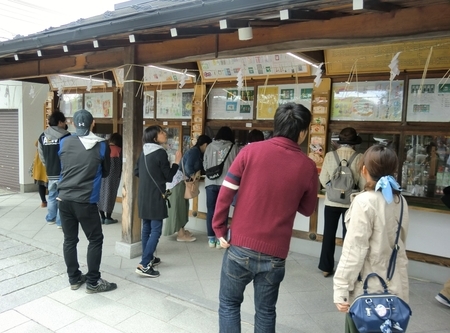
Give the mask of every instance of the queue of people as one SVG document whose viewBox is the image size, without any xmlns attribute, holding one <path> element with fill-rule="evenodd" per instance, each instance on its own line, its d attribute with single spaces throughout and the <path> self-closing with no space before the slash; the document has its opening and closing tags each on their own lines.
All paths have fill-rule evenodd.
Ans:
<svg viewBox="0 0 450 333">
<path fill-rule="evenodd" d="M 399 161 L 394 151 L 382 145 L 373 145 L 362 154 L 355 153 L 355 146 L 363 141 L 352 127 L 341 130 L 336 148 L 338 158 L 331 153 L 326 154 L 320 176 L 315 164 L 299 147 L 306 138 L 311 121 L 311 112 L 301 104 L 289 103 L 279 106 L 275 114 L 273 138 L 265 140 L 262 131 L 252 130 L 252 142 L 239 151 L 235 144 L 232 130 L 227 126 L 221 127 L 213 140 L 205 135 L 198 137 L 195 145 L 183 155 L 178 150 L 171 165 L 165 148 L 167 133 L 160 125 L 154 125 L 145 129 L 143 137 L 143 149 L 134 171 L 139 180 L 138 209 L 142 224 L 142 257 L 135 270 L 137 274 L 146 277 L 160 277 L 156 268 L 162 261 L 155 253 L 161 235 L 175 235 L 178 242 L 191 242 L 197 239 L 184 227 L 188 221 L 189 201 L 184 196 L 186 183 L 198 171 L 206 173 L 205 184 L 207 207 L 206 225 L 209 248 L 225 248 L 220 279 L 219 302 L 219 332 L 240 332 L 240 309 L 246 286 L 252 281 L 255 289 L 255 332 L 275 332 L 276 306 L 280 285 L 283 280 L 294 220 L 297 212 L 310 217 L 316 207 L 319 182 L 326 187 L 340 159 L 352 160 L 351 173 L 358 188 L 348 204 L 334 204 L 327 195 L 325 202 L 325 228 L 319 267 L 325 277 L 333 275 L 334 302 L 338 310 L 347 314 L 345 321 L 345 332 L 359 332 L 348 314 L 352 302 L 362 291 L 360 281 L 373 272 L 385 277 L 394 243 L 398 244 L 398 252 L 394 263 L 396 270 L 390 274 L 389 290 L 408 302 L 409 295 L 406 248 L 409 220 L 407 203 L 395 178 Z M 108 142 L 90 132 L 95 123 L 91 114 L 85 110 L 79 110 L 73 116 L 76 133 L 70 136 L 64 131 L 65 119 L 58 112 L 50 117 L 50 129 L 41 134 L 38 147 L 49 174 L 49 192 L 58 203 L 64 240 L 63 250 L 71 289 L 76 290 L 86 282 L 86 292 L 93 293 L 115 290 L 118 286 L 103 279 L 100 274 L 101 252 L 103 241 L 102 224 L 111 224 L 110 220 L 121 172 L 121 136 L 113 134 Z M 84 231 L 89 242 L 87 257 L 88 271 L 85 275 L 79 269 L 77 250 L 79 224 Z M 336 231 L 341 217 L 344 224 L 343 249 L 338 265 L 334 269 L 334 255 Z M 435 299 L 449 307 L 448 282 Z M 382 286 L 371 281 L 368 288 L 372 292 L 382 292 Z M 229 208 L 234 205 L 232 223 L 229 223 Z M 279 161 L 287 158 L 293 163 L 280 165 Z M 60 170 L 57 178 L 56 161 L 60 162 Z M 212 167 L 216 174 L 207 174 Z M 167 220 L 163 232 L 163 219 Z M 81 168 L 87 162 L 89 167 Z"/>
</svg>

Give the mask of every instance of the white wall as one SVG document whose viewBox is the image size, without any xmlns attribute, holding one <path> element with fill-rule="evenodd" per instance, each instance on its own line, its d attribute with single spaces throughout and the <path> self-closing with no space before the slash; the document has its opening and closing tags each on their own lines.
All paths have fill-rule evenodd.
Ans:
<svg viewBox="0 0 450 333">
<path fill-rule="evenodd" d="M 19 136 L 19 183 L 22 192 L 31 186 L 34 182 L 28 172 L 30 166 L 33 161 L 36 150 L 35 143 L 40 135 L 43 131 L 45 125 L 44 120 L 44 104 L 50 87 L 46 84 L 42 84 L 14 81 L 2 81 L 0 84 L 0 108 L 18 109 L 19 122 L 18 126 Z M 30 94 L 32 86 L 34 90 L 34 95 Z M 9 94 L 6 93 L 6 87 L 9 91 Z"/>
<path fill-rule="evenodd" d="M 409 208 L 410 224 L 407 242 L 407 250 L 445 257 L 450 257 L 450 243 L 448 240 L 450 233 L 450 214 L 442 213 L 428 212 L 414 208 Z M 410 277 L 424 279 L 439 283 L 445 283 L 450 276 L 450 268 L 441 266 L 414 261 L 410 261 L 408 269 Z M 295 238 L 291 238 L 291 243 L 290 250 L 294 252 L 300 253 L 318 258 L 320 256 L 321 244 L 320 242 Z M 294 229 L 309 232 L 309 218 L 297 214 L 294 224 Z M 187 226 L 189 228 L 206 232 L 206 220 L 195 217 L 191 217 Z M 204 187 L 204 183 L 200 183 L 200 194 L 198 200 L 198 210 L 201 212 L 206 212 L 206 193 Z M 323 229 L 324 221 L 323 220 L 324 198 L 319 199 L 318 230 L 319 235 L 323 233 Z M 335 260 L 338 261 L 340 257 L 342 247 L 336 246 Z M 337 234 L 338 238 L 342 236 L 342 227 L 340 224 Z"/>
</svg>

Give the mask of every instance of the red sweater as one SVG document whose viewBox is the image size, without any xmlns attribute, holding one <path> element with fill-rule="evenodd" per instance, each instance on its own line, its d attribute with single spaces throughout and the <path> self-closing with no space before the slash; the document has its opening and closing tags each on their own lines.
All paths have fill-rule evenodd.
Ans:
<svg viewBox="0 0 450 333">
<path fill-rule="evenodd" d="M 251 249 L 255 251 L 285 259 L 288 254 L 294 220 L 297 212 L 309 217 L 315 209 L 317 203 L 318 183 L 318 175 L 315 163 L 303 153 L 298 145 L 291 140 L 281 137 L 276 137 L 265 141 L 252 143 L 241 150 L 229 169 L 220 190 L 213 219 L 213 228 L 217 238 L 226 237 L 228 228 L 226 223 L 228 210 L 235 194 L 238 193 L 231 226 L 231 237 L 230 244 Z"/>
</svg>

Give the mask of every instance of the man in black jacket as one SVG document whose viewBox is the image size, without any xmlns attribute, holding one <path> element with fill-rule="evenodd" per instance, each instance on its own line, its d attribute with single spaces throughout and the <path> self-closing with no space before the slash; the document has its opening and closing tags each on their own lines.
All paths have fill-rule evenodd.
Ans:
<svg viewBox="0 0 450 333">
<path fill-rule="evenodd" d="M 49 118 L 49 126 L 40 136 L 38 140 L 38 146 L 39 156 L 46 169 L 48 180 L 48 195 L 47 206 L 48 212 L 46 216 L 46 220 L 48 224 L 54 224 L 56 221 L 57 228 L 61 228 L 61 223 L 56 198 L 58 194 L 57 188 L 61 170 L 61 167 L 58 152 L 60 145 L 60 140 L 71 134 L 66 129 L 66 119 L 64 114 L 59 111 L 54 111 Z"/>
<path fill-rule="evenodd" d="M 91 113 L 86 110 L 78 110 L 73 117 L 73 121 L 77 134 L 61 139 L 59 155 L 61 162 L 61 178 L 58 186 L 59 192 L 58 199 L 64 237 L 63 252 L 70 284 L 72 290 L 77 290 L 86 281 L 86 293 L 94 293 L 110 291 L 116 289 L 117 285 L 102 279 L 99 270 L 101 261 L 103 240 L 102 226 L 97 205 L 100 193 L 101 178 L 108 177 L 110 166 L 110 153 L 109 146 L 105 140 L 95 135 L 91 130 L 95 124 Z M 79 268 L 77 248 L 79 228 L 80 224 L 89 242 L 87 254 L 88 273 L 83 275 Z"/>
</svg>

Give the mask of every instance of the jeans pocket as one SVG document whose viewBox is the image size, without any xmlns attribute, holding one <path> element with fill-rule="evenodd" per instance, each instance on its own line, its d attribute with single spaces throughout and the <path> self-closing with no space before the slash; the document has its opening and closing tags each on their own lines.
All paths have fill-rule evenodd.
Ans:
<svg viewBox="0 0 450 333">
<path fill-rule="evenodd" d="M 239 256 L 235 253 L 232 253 L 229 249 L 226 254 L 227 256 L 226 274 L 231 277 L 236 279 L 240 279 L 251 274 L 249 267 L 250 258 L 247 256 Z"/>
<path fill-rule="evenodd" d="M 282 282 L 284 278 L 285 274 L 285 266 L 286 262 L 285 259 L 273 258 L 271 261 L 271 269 L 266 276 L 267 281 L 272 284 L 278 284 Z"/>
</svg>

